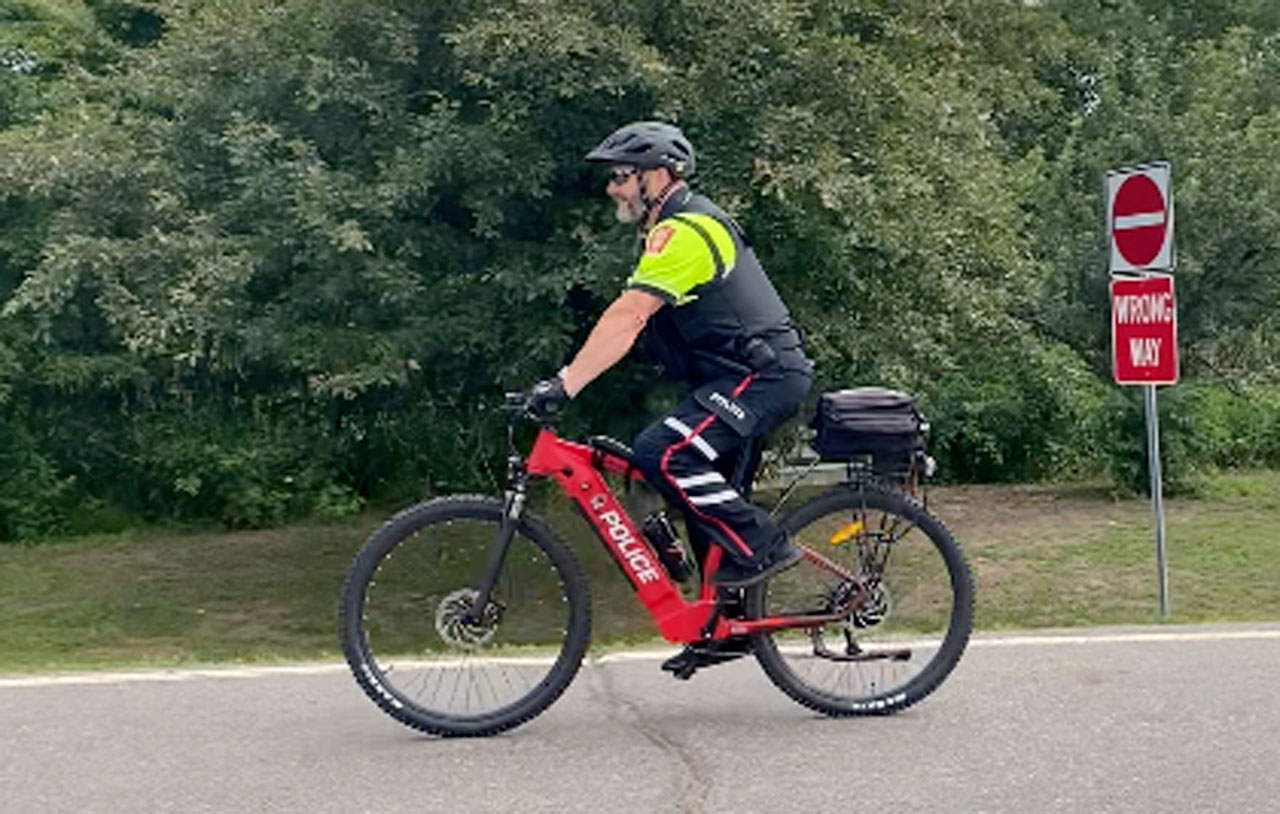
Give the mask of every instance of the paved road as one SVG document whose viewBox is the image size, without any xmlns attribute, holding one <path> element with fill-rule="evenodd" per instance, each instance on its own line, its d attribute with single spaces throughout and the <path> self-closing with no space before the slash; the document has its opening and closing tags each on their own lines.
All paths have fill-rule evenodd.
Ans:
<svg viewBox="0 0 1280 814">
<path fill-rule="evenodd" d="M 1280 625 L 1257 627 L 1128 629 L 1054 635 L 977 637 L 954 676 L 931 698 L 904 713 L 884 719 L 832 720 L 816 717 L 775 690 L 752 660 L 722 665 L 681 684 L 660 673 L 652 660 L 617 660 L 587 666 L 560 702 L 534 722 L 496 739 L 445 741 L 423 737 L 387 718 L 365 699 L 339 665 L 307 666 L 294 669 L 107 676 L 64 683 L 43 678 L 0 681 L 0 812 L 345 812 L 819 812 L 1274 812 L 1280 809 Z"/>
</svg>

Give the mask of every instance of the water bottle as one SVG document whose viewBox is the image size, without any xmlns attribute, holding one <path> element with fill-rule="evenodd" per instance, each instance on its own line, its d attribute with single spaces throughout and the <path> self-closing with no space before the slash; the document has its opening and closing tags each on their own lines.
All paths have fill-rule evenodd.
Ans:
<svg viewBox="0 0 1280 814">
<path fill-rule="evenodd" d="M 692 571 L 684 548 L 675 532 L 664 510 L 659 510 L 646 517 L 643 524 L 643 533 L 656 552 L 661 562 L 671 577 L 678 582 L 683 582 L 691 576 Z"/>
</svg>

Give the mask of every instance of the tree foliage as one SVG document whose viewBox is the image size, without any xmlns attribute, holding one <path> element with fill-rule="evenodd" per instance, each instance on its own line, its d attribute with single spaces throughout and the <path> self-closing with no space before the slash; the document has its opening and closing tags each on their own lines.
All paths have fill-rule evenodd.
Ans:
<svg viewBox="0 0 1280 814">
<path fill-rule="evenodd" d="M 937 450 L 951 478 L 1007 480 L 1095 472 L 1134 457 L 1117 424 L 1138 414 L 1134 400 L 1110 386 L 1100 187 L 1105 169 L 1160 157 L 1173 162 L 1177 202 L 1181 349 L 1188 389 L 1273 411 L 1280 372 L 1280 187 L 1273 172 L 1280 141 L 1280 13 L 1266 0 L 1046 0 L 1038 5 L 1008 0 L 665 0 L 621 6 L 601 0 L 294 0 L 0 1 L 0 538 L 155 518 L 264 525 L 301 513 L 351 511 L 368 498 L 492 482 L 498 395 L 558 367 L 626 276 L 635 238 L 615 223 L 583 153 L 620 122 L 656 116 L 679 122 L 700 150 L 700 186 L 741 219 L 807 335 L 823 386 L 881 382 L 921 392 L 935 421 Z M 1175 400 L 1189 430 L 1220 441 L 1186 445 L 1188 467 L 1275 461 L 1280 431 L 1242 446 L 1234 429 L 1244 413 L 1209 395 Z M 666 397 L 633 361 L 588 390 L 569 427 L 628 434 Z"/>
</svg>

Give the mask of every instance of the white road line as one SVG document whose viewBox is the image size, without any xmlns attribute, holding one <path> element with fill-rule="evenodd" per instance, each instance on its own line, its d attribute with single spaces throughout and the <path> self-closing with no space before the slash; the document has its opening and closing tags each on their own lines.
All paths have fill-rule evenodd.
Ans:
<svg viewBox="0 0 1280 814">
<path fill-rule="evenodd" d="M 1183 632 L 1143 632 L 1139 633 L 1076 635 L 1065 634 L 1057 635 L 1013 635 L 1006 637 L 976 638 L 970 642 L 969 647 L 989 647 L 1102 644 L 1123 643 L 1218 641 L 1241 640 L 1280 639 L 1280 629 L 1260 629 L 1254 630 L 1193 631 Z"/>
<path fill-rule="evenodd" d="M 0 678 L 0 689 L 70 685 L 93 685 L 144 682 L 173 682 L 206 679 L 246 679 L 292 675 L 318 675 L 347 672 L 346 663 L 307 663 L 290 665 L 269 665 L 248 667 L 169 669 L 52 674 Z M 977 635 L 968 643 L 968 649 L 1008 647 L 1148 643 L 1179 643 L 1215 641 L 1270 640 L 1280 639 L 1280 628 L 1199 630 L 1071 634 L 1039 634 Z M 663 660 L 679 651 L 675 646 L 669 648 L 619 651 L 586 658 L 587 666 L 615 663 Z M 501 663 L 515 663 L 520 659 L 504 658 Z M 529 663 L 542 663 L 543 659 L 530 659 Z"/>
<path fill-rule="evenodd" d="M 117 684 L 139 682 L 173 682 L 213 678 L 256 678 L 277 675 L 315 675 L 348 670 L 346 663 L 325 663 L 231 668 L 211 667 L 207 668 L 153 669 L 124 672 L 120 671 L 50 674 L 19 677 L 0 678 L 0 689 L 15 687 L 39 687 L 65 685 Z"/>
</svg>

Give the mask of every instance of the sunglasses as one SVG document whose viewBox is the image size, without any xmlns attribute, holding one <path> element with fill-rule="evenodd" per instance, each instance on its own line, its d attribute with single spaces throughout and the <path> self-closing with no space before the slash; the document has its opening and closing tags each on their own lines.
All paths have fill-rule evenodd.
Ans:
<svg viewBox="0 0 1280 814">
<path fill-rule="evenodd" d="M 617 168 L 611 169 L 608 176 L 609 182 L 615 185 L 621 185 L 625 183 L 627 179 L 639 172 L 638 168 L 631 167 L 629 168 Z"/>
</svg>

